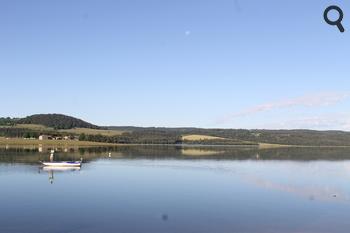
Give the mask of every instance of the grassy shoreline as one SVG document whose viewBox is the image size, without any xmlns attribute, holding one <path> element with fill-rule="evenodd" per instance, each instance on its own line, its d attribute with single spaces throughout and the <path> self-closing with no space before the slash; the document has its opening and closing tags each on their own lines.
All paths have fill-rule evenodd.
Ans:
<svg viewBox="0 0 350 233">
<path fill-rule="evenodd" d="M 106 147 L 117 146 L 170 146 L 172 145 L 156 144 L 127 144 L 105 143 L 88 141 L 66 140 L 42 140 L 34 139 L 12 138 L 8 138 L 0 137 L 0 146 L 45 146 L 68 147 L 89 147 L 102 146 Z M 259 145 L 203 145 L 187 144 L 183 144 L 180 146 L 187 147 L 237 147 L 237 148 L 241 147 L 252 148 L 264 149 L 285 148 L 350 148 L 350 145 L 338 146 L 325 146 L 303 145 L 283 145 L 279 144 L 259 143 Z M 172 146 L 178 146 L 177 144 Z"/>
<path fill-rule="evenodd" d="M 7 146 L 5 145 L 12 146 L 37 146 L 41 145 L 50 146 L 73 146 L 77 147 L 94 146 L 114 146 L 118 144 L 104 143 L 85 141 L 65 140 L 40 140 L 36 139 L 34 140 L 30 139 L 14 138 L 6 138 L 0 137 L 0 145 Z"/>
</svg>

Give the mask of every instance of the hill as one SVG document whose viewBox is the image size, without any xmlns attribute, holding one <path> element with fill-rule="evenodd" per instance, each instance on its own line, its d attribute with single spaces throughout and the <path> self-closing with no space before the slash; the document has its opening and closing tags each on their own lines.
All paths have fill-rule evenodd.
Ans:
<svg viewBox="0 0 350 233">
<path fill-rule="evenodd" d="M 87 122 L 80 119 L 69 116 L 68 116 L 61 114 L 38 114 L 30 116 L 17 120 L 16 124 L 29 124 L 42 125 L 48 127 L 50 127 L 56 129 L 66 129 L 79 128 L 100 129 L 100 127 Z"/>
</svg>

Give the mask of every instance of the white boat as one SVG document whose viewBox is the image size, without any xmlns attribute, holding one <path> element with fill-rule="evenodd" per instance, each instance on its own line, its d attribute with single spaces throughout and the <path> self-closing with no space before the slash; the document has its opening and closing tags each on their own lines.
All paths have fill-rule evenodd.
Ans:
<svg viewBox="0 0 350 233">
<path fill-rule="evenodd" d="M 54 167 L 81 167 L 81 166 L 83 159 L 82 157 L 80 161 L 60 161 L 54 162 L 54 156 L 55 150 L 51 150 L 50 153 L 50 162 L 46 162 L 40 161 L 40 162 L 43 166 Z"/>
<path fill-rule="evenodd" d="M 60 161 L 58 162 L 41 162 L 43 166 L 58 167 L 80 167 L 82 163 L 82 161 Z"/>
</svg>

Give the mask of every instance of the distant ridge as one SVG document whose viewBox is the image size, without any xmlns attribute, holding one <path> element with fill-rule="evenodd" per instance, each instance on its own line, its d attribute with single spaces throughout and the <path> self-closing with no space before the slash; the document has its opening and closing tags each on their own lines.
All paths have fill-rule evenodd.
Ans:
<svg viewBox="0 0 350 233">
<path fill-rule="evenodd" d="M 61 114 L 37 114 L 20 119 L 18 118 L 0 117 L 0 137 L 17 138 L 26 138 L 31 137 L 36 138 L 41 134 L 46 134 L 59 136 L 72 135 L 79 137 L 79 140 L 84 141 L 125 144 L 163 144 L 176 145 L 180 144 L 199 145 L 233 145 L 256 146 L 260 145 L 267 146 L 305 146 L 330 147 L 350 147 L 350 132 L 342 131 L 334 131 L 330 130 L 326 131 L 306 130 L 301 129 L 297 130 L 232 129 L 215 129 L 195 128 L 191 127 L 185 128 L 145 127 L 119 126 L 108 126 L 100 127 L 79 119 Z M 41 128 L 36 125 L 44 125 Z"/>
<path fill-rule="evenodd" d="M 100 129 L 100 127 L 87 122 L 80 119 L 65 115 L 61 114 L 36 114 L 18 120 L 17 123 L 20 124 L 38 124 L 42 125 L 56 129 L 64 129 L 81 128 Z"/>
</svg>

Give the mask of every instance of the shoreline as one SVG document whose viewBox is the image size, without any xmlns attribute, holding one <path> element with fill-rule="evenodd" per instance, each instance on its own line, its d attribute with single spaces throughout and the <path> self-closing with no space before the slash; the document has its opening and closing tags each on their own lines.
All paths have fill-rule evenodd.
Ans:
<svg viewBox="0 0 350 233">
<path fill-rule="evenodd" d="M 64 140 L 44 140 L 32 139 L 12 138 L 8 138 L 0 137 L 0 146 L 66 146 L 79 147 L 100 146 L 116 146 L 117 144 L 104 143 L 94 142 L 84 141 Z"/>
<path fill-rule="evenodd" d="M 105 147 L 126 146 L 167 146 L 190 147 L 194 148 L 195 147 L 225 147 L 248 148 L 253 148 L 261 150 L 266 149 L 291 148 L 350 148 L 350 145 L 336 146 L 324 145 L 326 146 L 314 145 L 286 145 L 276 144 L 262 143 L 258 143 L 258 145 L 214 145 L 216 144 L 211 145 L 191 144 L 129 144 L 107 143 L 87 141 L 63 140 L 42 140 L 34 139 L 12 138 L 8 138 L 0 137 L 0 147 L 9 146 L 58 146 L 58 147 L 62 146 L 67 147 L 92 147 L 101 146 Z"/>
</svg>

